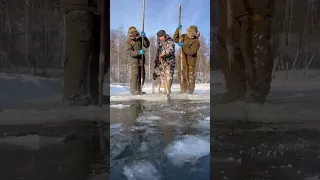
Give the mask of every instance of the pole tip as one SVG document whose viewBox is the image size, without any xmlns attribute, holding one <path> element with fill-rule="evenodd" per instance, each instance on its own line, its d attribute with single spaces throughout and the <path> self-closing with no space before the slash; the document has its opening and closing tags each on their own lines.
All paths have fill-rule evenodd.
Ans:
<svg viewBox="0 0 320 180">
<path fill-rule="evenodd" d="M 181 6 L 181 4 L 178 5 Z"/>
</svg>

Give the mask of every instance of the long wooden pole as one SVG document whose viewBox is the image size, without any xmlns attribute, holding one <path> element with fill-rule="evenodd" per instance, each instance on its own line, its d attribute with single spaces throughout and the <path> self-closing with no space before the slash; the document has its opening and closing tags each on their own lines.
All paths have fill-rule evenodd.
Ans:
<svg viewBox="0 0 320 180">
<path fill-rule="evenodd" d="M 142 94 L 142 88 L 144 84 L 145 80 L 145 57 L 146 56 L 142 55 L 142 60 L 141 71 L 140 80 L 139 93 Z M 143 1 L 142 12 L 142 31 L 144 31 L 144 27 L 145 15 L 145 0 L 141 0 Z M 142 37 L 142 50 L 144 46 L 144 37 Z"/>
<path fill-rule="evenodd" d="M 106 46 L 106 36 L 107 28 L 106 30 L 107 15 L 106 10 L 107 12 L 107 0 L 102 0 L 102 7 L 101 18 L 101 22 L 100 41 L 100 45 L 99 64 L 99 106 L 102 107 L 103 101 L 103 85 L 105 73 L 105 62 L 106 54 L 105 56 Z"/>
</svg>

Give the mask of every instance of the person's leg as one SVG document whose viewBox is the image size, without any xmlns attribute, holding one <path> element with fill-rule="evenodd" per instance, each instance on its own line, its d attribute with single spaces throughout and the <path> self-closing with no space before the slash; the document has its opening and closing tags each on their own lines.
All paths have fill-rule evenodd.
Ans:
<svg viewBox="0 0 320 180">
<path fill-rule="evenodd" d="M 89 60 L 93 53 L 93 36 L 94 18 L 93 14 L 86 11 L 80 10 L 72 10 L 65 13 L 66 23 L 66 46 L 64 64 L 64 83 L 63 100 L 68 100 L 74 105 L 87 105 L 90 103 L 86 96 L 86 88 L 87 72 L 87 68 L 89 64 Z"/>
<path fill-rule="evenodd" d="M 256 14 L 251 16 L 244 16 L 240 18 L 241 22 L 241 50 L 244 55 L 246 59 L 247 64 L 246 68 L 247 85 L 248 94 L 247 101 L 249 102 L 264 103 L 268 94 L 270 90 L 270 85 L 272 77 L 273 59 L 271 49 L 269 42 L 271 31 L 270 25 L 271 23 L 271 17 L 262 14 L 260 15 Z"/>
<path fill-rule="evenodd" d="M 188 71 L 188 92 L 189 94 L 193 94 L 195 87 L 196 76 L 195 76 L 196 60 L 194 59 L 188 59 L 187 63 Z"/>
<path fill-rule="evenodd" d="M 137 94 L 137 82 L 138 84 L 137 80 L 138 82 L 139 73 L 140 69 L 139 71 L 140 66 L 137 64 L 131 64 L 131 68 L 130 83 L 130 93 L 133 94 Z"/>
<path fill-rule="evenodd" d="M 228 60 L 228 53 L 226 45 L 227 35 L 228 37 L 227 30 L 227 16 L 226 1 L 219 3 L 219 23 L 217 35 L 216 50 L 221 70 L 225 78 L 225 82 L 227 91 L 226 93 L 220 94 L 214 97 L 216 103 L 228 103 L 233 102 L 238 100 L 242 100 L 246 92 L 246 86 L 245 69 L 243 59 L 240 50 L 238 46 L 239 36 L 239 27 L 238 20 L 234 18 L 234 27 L 233 32 L 234 38 L 235 56 L 234 61 L 231 66 L 231 70 Z"/>
</svg>

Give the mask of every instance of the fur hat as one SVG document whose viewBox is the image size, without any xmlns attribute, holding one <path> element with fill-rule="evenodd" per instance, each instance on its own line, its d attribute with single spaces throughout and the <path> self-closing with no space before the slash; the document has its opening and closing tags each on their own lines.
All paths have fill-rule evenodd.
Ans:
<svg viewBox="0 0 320 180">
<path fill-rule="evenodd" d="M 200 37 L 200 32 L 198 30 L 197 26 L 193 25 L 191 25 L 187 30 L 186 34 L 193 37 L 198 38 Z"/>
<path fill-rule="evenodd" d="M 135 28 L 137 27 L 131 26 L 130 26 L 128 30 L 128 37 L 136 37 L 136 36 L 138 33 L 137 29 Z"/>
</svg>

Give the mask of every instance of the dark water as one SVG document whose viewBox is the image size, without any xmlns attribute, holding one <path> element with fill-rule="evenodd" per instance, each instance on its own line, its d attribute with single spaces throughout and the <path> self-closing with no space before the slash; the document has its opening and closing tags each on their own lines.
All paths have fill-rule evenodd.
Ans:
<svg viewBox="0 0 320 180">
<path fill-rule="evenodd" d="M 213 179 L 226 179 L 230 180 L 247 179 L 255 179 L 260 180 L 264 179 L 279 180 L 285 179 L 292 180 L 316 180 L 320 179 L 320 131 L 312 128 L 305 128 L 302 124 L 313 123 L 301 121 L 301 124 L 294 123 L 269 123 L 237 121 L 223 121 L 213 120 L 211 125 L 212 129 L 211 150 L 211 174 Z"/>
<path fill-rule="evenodd" d="M 111 179 L 122 180 L 130 179 L 143 180 L 148 180 L 150 179 L 159 180 L 189 179 L 210 180 L 210 157 L 209 153 L 210 149 L 210 118 L 210 107 L 208 103 L 192 102 L 194 103 L 186 102 L 151 103 L 136 101 L 127 103 L 117 103 L 123 105 L 121 110 L 119 106 L 111 108 L 110 152 L 110 175 Z M 172 147 L 180 147 L 178 150 Z"/>
<path fill-rule="evenodd" d="M 20 179 L 31 180 L 55 180 L 62 179 L 71 180 L 104 179 L 108 177 L 108 155 L 109 144 L 106 138 L 109 132 L 109 126 L 93 121 L 71 121 L 57 124 L 33 125 L 14 125 L 0 126 L 0 169 L 1 179 L 6 180 L 16 180 Z M 106 136 L 100 139 L 101 132 L 104 132 Z"/>
</svg>

